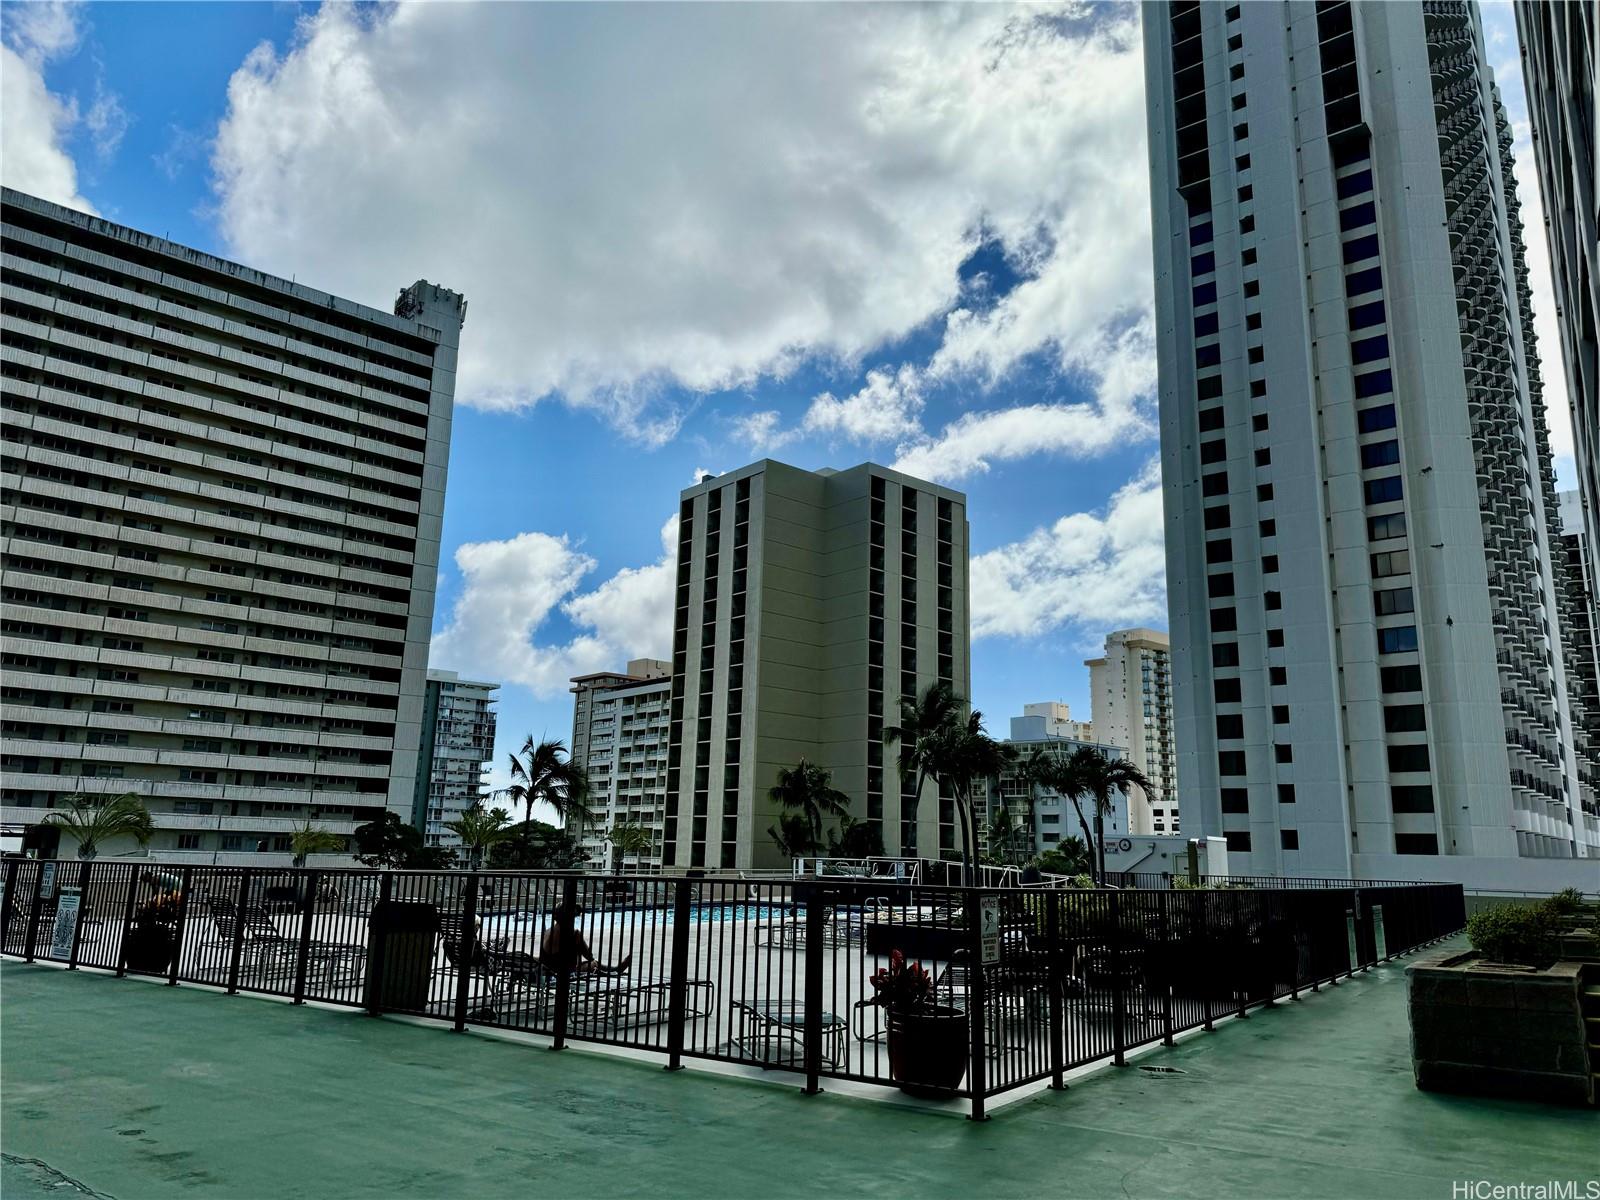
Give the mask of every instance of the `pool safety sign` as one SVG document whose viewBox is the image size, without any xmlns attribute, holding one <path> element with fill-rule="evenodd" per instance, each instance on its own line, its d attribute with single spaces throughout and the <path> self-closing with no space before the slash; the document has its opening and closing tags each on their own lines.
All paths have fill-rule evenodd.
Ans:
<svg viewBox="0 0 1600 1200">
<path fill-rule="evenodd" d="M 979 913 L 980 921 L 981 961 L 984 965 L 998 964 L 1000 958 L 1000 913 L 998 897 L 983 897 L 980 901 Z"/>
<path fill-rule="evenodd" d="M 64 887 L 60 890 L 52 933 L 51 957 L 66 958 L 71 954 L 81 897 L 80 889 Z"/>
</svg>

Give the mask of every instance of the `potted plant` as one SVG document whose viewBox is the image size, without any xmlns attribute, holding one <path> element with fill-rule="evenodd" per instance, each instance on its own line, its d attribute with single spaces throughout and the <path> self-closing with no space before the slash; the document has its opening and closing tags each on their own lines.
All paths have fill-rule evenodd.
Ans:
<svg viewBox="0 0 1600 1200">
<path fill-rule="evenodd" d="M 869 979 L 875 994 L 871 1002 L 885 1009 L 891 1077 L 908 1093 L 948 1093 L 959 1087 L 965 1075 L 969 1055 L 967 1013 L 953 1006 L 937 1003 L 933 980 L 919 961 L 908 964 L 899 949 L 892 951 L 889 966 L 876 971 Z"/>
<path fill-rule="evenodd" d="M 135 909 L 132 926 L 128 933 L 125 960 L 128 969 L 139 973 L 162 974 L 168 971 L 177 948 L 177 924 L 181 901 L 180 893 L 174 888 L 168 888 L 169 878 L 146 873 L 144 881 L 149 894 Z"/>
</svg>

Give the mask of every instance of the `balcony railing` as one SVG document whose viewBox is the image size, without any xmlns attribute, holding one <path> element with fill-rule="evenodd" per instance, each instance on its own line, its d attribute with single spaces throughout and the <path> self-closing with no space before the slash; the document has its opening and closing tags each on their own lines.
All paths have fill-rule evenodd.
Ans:
<svg viewBox="0 0 1600 1200">
<path fill-rule="evenodd" d="M 987 1099 L 1102 1059 L 1122 1063 L 1131 1050 L 1319 986 L 1454 933 L 1465 923 L 1461 886 L 1434 884 L 1135 891 L 951 887 L 832 877 L 775 880 L 541 873 L 387 872 L 12 859 L 5 864 L 0 950 L 13 956 L 387 1013 L 516 1030 L 659 1053 L 671 1068 L 696 1057 L 793 1071 L 813 1093 L 825 1077 L 890 1086 L 922 1086 L 967 1099 L 981 1120 Z M 908 1057 L 906 1025 L 875 1003 L 872 979 L 896 951 L 928 966 L 934 1003 L 922 1061 Z M 577 969 L 576 955 L 546 952 L 551 945 L 576 947 L 579 927 L 604 969 Z"/>
</svg>

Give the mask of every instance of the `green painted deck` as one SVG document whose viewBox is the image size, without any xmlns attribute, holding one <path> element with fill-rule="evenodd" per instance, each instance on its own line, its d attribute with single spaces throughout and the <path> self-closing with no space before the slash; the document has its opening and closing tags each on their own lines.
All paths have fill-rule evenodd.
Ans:
<svg viewBox="0 0 1600 1200">
<path fill-rule="evenodd" d="M 1402 965 L 1389 965 L 1298 1002 L 1288 1002 L 1075 1081 L 1067 1092 L 1041 1094 L 1000 1109 L 989 1123 L 834 1094 L 806 1098 L 786 1074 L 753 1081 L 575 1049 L 559 1052 L 490 1036 L 213 992 L 7 962 L 0 973 L 4 1004 L 0 1183 L 8 1200 L 37 1197 L 342 1197 L 827 1196 L 1450 1197 L 1452 1180 L 1511 1182 L 1590 1178 L 1600 1172 L 1600 1112 L 1419 1093 L 1411 1081 Z"/>
</svg>

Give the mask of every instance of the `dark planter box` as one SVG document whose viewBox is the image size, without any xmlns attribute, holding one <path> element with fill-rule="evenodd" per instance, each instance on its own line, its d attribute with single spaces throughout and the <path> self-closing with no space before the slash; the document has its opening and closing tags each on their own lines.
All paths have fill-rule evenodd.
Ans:
<svg viewBox="0 0 1600 1200">
<path fill-rule="evenodd" d="M 1561 961 L 1546 970 L 1485 963 L 1472 951 L 1435 953 L 1406 968 L 1413 1063 L 1417 1086 L 1421 1089 L 1524 1098 L 1556 1103 L 1594 1104 L 1595 1094 L 1586 1045 L 1582 1000 L 1581 964 Z"/>
<path fill-rule="evenodd" d="M 127 969 L 134 972 L 163 975 L 169 972 L 176 946 L 176 933 L 174 927 L 158 922 L 136 923 L 128 933 L 125 957 Z"/>
</svg>

